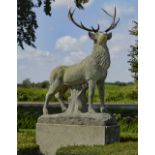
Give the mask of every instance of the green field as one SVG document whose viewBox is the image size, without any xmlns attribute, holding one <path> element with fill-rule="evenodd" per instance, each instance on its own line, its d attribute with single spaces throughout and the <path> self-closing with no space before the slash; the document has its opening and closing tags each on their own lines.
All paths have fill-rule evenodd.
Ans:
<svg viewBox="0 0 155 155">
<path fill-rule="evenodd" d="M 137 102 L 138 95 L 136 87 L 132 84 L 119 85 L 115 84 L 106 84 L 105 87 L 105 102 L 108 103 L 113 103 L 118 104 L 116 103 L 129 104 L 136 104 Z M 45 94 L 47 93 L 48 89 L 46 88 L 39 88 L 33 87 L 27 88 L 19 87 L 17 90 L 17 97 L 18 101 L 33 101 L 31 102 L 40 101 L 44 101 L 45 99 Z M 94 102 L 96 103 L 100 103 L 97 89 L 95 89 Z M 69 95 L 69 90 L 65 95 L 65 101 Z M 57 101 L 53 96 L 51 100 L 52 101 L 56 102 Z"/>
</svg>

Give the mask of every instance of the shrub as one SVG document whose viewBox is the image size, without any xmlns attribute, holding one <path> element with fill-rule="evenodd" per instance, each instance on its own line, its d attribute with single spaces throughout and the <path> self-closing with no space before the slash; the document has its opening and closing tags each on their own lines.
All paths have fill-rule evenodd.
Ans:
<svg viewBox="0 0 155 155">
<path fill-rule="evenodd" d="M 42 105 L 38 106 L 28 106 L 26 107 L 22 106 L 18 106 L 17 111 L 17 129 L 34 129 L 37 122 L 38 117 L 42 115 Z M 120 125 L 121 131 L 126 132 L 130 132 L 137 133 L 138 131 L 138 125 L 137 110 L 119 109 L 108 109 L 108 111 L 114 115 L 117 120 L 118 124 Z M 61 108 L 57 106 L 58 107 L 51 106 L 47 109 L 49 109 L 49 113 L 53 114 L 55 113 L 59 113 L 61 112 Z"/>
<path fill-rule="evenodd" d="M 108 93 L 106 97 L 106 101 L 109 102 L 114 102 L 119 101 L 124 99 L 124 96 L 122 92 L 117 93 L 115 92 L 113 93 Z"/>
<path fill-rule="evenodd" d="M 122 132 L 127 132 L 134 133 L 138 133 L 138 118 L 135 114 L 135 116 L 128 116 L 130 115 L 126 116 L 121 115 L 121 113 L 118 114 L 114 114 L 115 117 L 117 121 L 120 126 L 121 133 Z"/>
<path fill-rule="evenodd" d="M 126 98 L 133 99 L 133 100 L 137 100 L 138 98 L 138 91 L 136 90 L 132 90 L 130 93 L 126 94 Z"/>
<path fill-rule="evenodd" d="M 25 107 L 21 105 L 17 107 L 17 129 L 34 129 L 37 121 L 38 117 L 42 115 L 42 105 L 38 106 L 30 106 L 32 105 L 28 106 Z M 61 108 L 59 107 L 55 107 L 53 108 L 49 107 L 49 113 L 59 113 L 61 112 Z"/>
<path fill-rule="evenodd" d="M 47 89 L 37 88 L 18 88 L 17 91 L 17 100 L 20 101 L 43 101 L 45 100 L 45 96 L 47 92 Z M 54 97 L 51 99 L 54 101 L 56 101 Z"/>
</svg>

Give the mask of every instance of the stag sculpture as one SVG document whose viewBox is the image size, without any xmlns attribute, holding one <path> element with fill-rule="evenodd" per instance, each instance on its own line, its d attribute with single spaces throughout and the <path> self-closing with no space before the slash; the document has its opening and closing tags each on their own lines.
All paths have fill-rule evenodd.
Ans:
<svg viewBox="0 0 155 155">
<path fill-rule="evenodd" d="M 108 33 L 108 32 L 116 27 L 119 21 L 119 18 L 116 22 L 116 8 L 114 9 L 114 13 L 113 15 L 109 14 L 106 10 L 102 9 L 108 16 L 112 17 L 112 22 L 110 26 L 104 31 L 100 31 L 100 28 L 99 23 L 97 28 L 92 27 L 90 28 L 85 27 L 81 21 L 80 24 L 75 21 L 73 16 L 75 11 L 69 10 L 68 15 L 69 19 L 78 27 L 84 30 L 88 31 L 89 38 L 93 40 L 94 44 L 91 55 L 88 56 L 79 63 L 73 65 L 67 66 L 60 66 L 56 68 L 51 72 L 50 77 L 50 86 L 48 91 L 46 95 L 45 103 L 43 107 L 43 114 L 48 114 L 48 110 L 47 107 L 50 99 L 54 94 L 60 103 L 62 110 L 65 112 L 66 108 L 63 102 L 63 96 L 66 90 L 72 86 L 76 85 L 80 85 L 87 84 L 88 86 L 88 112 L 94 112 L 93 106 L 93 98 L 95 86 L 97 85 L 99 91 L 99 95 L 101 104 L 101 110 L 105 109 L 104 100 L 104 85 L 107 74 L 108 69 L 110 65 L 110 56 L 109 51 L 107 45 L 107 41 L 111 39 L 112 37 L 112 32 Z"/>
</svg>

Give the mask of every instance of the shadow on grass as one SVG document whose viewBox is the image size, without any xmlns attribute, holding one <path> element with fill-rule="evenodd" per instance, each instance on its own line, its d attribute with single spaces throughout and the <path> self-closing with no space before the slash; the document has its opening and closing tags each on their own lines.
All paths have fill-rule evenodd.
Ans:
<svg viewBox="0 0 155 155">
<path fill-rule="evenodd" d="M 134 141 L 132 142 L 138 141 L 138 138 L 136 137 L 130 137 L 126 138 L 122 137 L 120 138 L 120 142 L 125 142 L 132 141 L 130 142 Z"/>
<path fill-rule="evenodd" d="M 137 142 L 138 140 L 138 134 L 137 133 L 123 132 L 122 132 L 120 136 L 120 142 L 130 142 L 128 141 L 133 142 Z"/>
<path fill-rule="evenodd" d="M 30 148 L 24 148 L 18 149 L 17 154 L 18 155 L 44 155 L 39 151 L 39 147 L 34 147 Z"/>
</svg>

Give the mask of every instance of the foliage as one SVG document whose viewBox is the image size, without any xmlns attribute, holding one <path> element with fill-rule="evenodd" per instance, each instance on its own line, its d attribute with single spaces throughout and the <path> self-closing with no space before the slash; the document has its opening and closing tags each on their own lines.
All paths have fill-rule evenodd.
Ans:
<svg viewBox="0 0 155 155">
<path fill-rule="evenodd" d="M 138 154 L 137 149 L 138 145 L 137 147 L 137 142 L 125 142 L 123 143 L 116 143 L 108 145 L 101 145 L 87 146 L 83 145 L 77 146 L 72 146 L 62 147 L 57 150 L 56 155 L 136 155 Z"/>
<path fill-rule="evenodd" d="M 123 85 L 119 85 L 121 84 L 117 85 L 118 84 L 113 85 L 112 85 L 109 84 L 105 86 L 105 103 L 116 103 L 114 104 L 119 103 L 137 103 L 137 100 L 138 96 L 135 96 L 137 95 L 133 93 L 134 87 L 134 85 L 133 84 Z M 98 97 L 98 92 L 96 89 L 95 94 L 95 100 L 94 102 L 100 103 L 99 96 Z"/>
<path fill-rule="evenodd" d="M 41 82 L 36 82 L 38 83 L 30 82 L 32 81 L 28 78 L 27 78 L 23 80 L 22 83 L 17 85 L 19 89 L 20 88 L 29 88 L 27 87 L 31 88 L 29 87 L 40 88 L 48 88 L 49 86 L 49 81 L 46 80 Z"/>
<path fill-rule="evenodd" d="M 34 129 L 35 127 L 35 125 L 39 116 L 41 115 L 41 111 L 37 111 L 32 113 L 30 109 L 30 111 L 25 111 L 22 109 L 21 111 L 20 109 L 20 113 L 18 110 L 17 117 L 17 129 L 23 128 L 24 129 Z"/>
<path fill-rule="evenodd" d="M 135 44 L 130 46 L 131 48 L 131 50 L 128 55 L 130 58 L 128 62 L 130 64 L 130 68 L 129 69 L 131 72 L 135 82 L 136 81 L 138 80 L 138 39 L 137 41 L 136 39 Z M 138 22 L 134 21 L 134 25 L 132 29 L 128 31 L 131 33 L 130 34 L 137 37 L 138 35 Z"/>
<path fill-rule="evenodd" d="M 74 0 L 74 1 L 76 5 L 79 9 L 84 9 L 83 4 L 88 3 L 89 0 Z"/>
<path fill-rule="evenodd" d="M 31 82 L 29 78 L 28 78 L 24 80 L 23 81 L 22 83 L 23 87 L 27 87 L 25 88 L 30 87 L 31 87 Z"/>
<path fill-rule="evenodd" d="M 44 88 L 48 88 L 49 86 L 49 82 L 48 81 L 44 81 L 37 84 L 39 85 L 36 87 Z"/>
<path fill-rule="evenodd" d="M 120 141 L 122 142 L 133 141 L 137 141 L 138 139 L 138 133 L 126 132 L 121 132 L 120 137 Z"/>
<path fill-rule="evenodd" d="M 18 88 L 17 93 L 17 97 L 18 101 L 44 101 L 45 99 L 45 95 L 47 91 L 47 89 L 30 88 Z M 55 98 L 54 97 L 52 99 L 53 101 L 57 101 L 53 99 Z"/>
<path fill-rule="evenodd" d="M 39 7 L 40 5 L 39 0 L 37 5 L 34 4 L 32 0 L 18 0 L 17 3 L 17 42 L 19 46 L 23 49 L 24 48 L 23 43 L 27 43 L 25 44 L 35 47 L 34 43 L 36 39 L 35 32 L 35 28 L 36 30 L 38 26 L 35 11 L 34 13 L 33 8 L 38 6 Z"/>
<path fill-rule="evenodd" d="M 18 106 L 17 109 L 17 127 L 18 131 L 20 129 L 34 129 L 37 121 L 38 117 L 42 115 L 42 105 L 38 106 L 33 106 L 29 105 L 31 106 L 25 106 L 27 107 L 22 106 Z M 50 108 L 49 106 L 49 113 L 51 114 L 55 113 L 59 113 L 62 112 L 60 108 L 61 107 L 54 107 Z"/>
<path fill-rule="evenodd" d="M 133 116 L 128 116 L 130 115 L 126 116 L 122 116 L 121 113 L 116 115 L 115 116 L 115 117 L 117 121 L 120 126 L 121 133 L 122 132 L 137 133 L 138 133 L 138 119 L 137 115 Z"/>
<path fill-rule="evenodd" d="M 129 30 L 130 34 L 136 36 L 138 36 L 138 22 L 137 21 L 133 21 L 134 25 L 135 24 L 131 30 Z"/>
<path fill-rule="evenodd" d="M 44 7 L 44 13 L 49 16 L 51 16 L 52 8 L 52 3 L 56 1 L 57 0 L 36 0 L 35 2 L 32 0 L 18 0 L 17 3 L 17 40 L 18 46 L 20 46 L 23 50 L 24 48 L 24 43 L 30 46 L 35 47 L 35 45 L 34 43 L 36 39 L 36 34 L 35 32 L 38 27 L 37 17 L 35 12 L 34 9 L 34 8 L 38 8 L 42 6 Z M 75 3 L 78 8 L 83 8 L 83 4 L 88 2 L 90 0 L 74 0 Z"/>
</svg>

